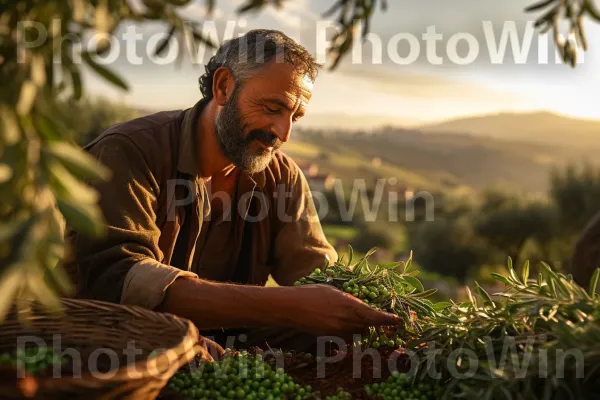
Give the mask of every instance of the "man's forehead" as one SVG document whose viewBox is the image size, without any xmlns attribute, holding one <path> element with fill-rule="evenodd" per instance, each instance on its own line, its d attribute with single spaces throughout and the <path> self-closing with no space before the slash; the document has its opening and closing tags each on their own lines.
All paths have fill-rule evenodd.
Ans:
<svg viewBox="0 0 600 400">
<path fill-rule="evenodd" d="M 295 67 L 288 63 L 270 63 L 257 73 L 256 77 L 257 79 L 256 83 L 265 89 L 270 89 L 282 93 L 286 93 L 304 97 L 310 97 L 314 86 L 313 80 L 309 74 L 305 72 L 299 72 Z"/>
<path fill-rule="evenodd" d="M 305 88 L 311 91 L 314 87 L 314 82 L 312 78 L 309 73 L 304 73 L 303 75 L 299 75 L 301 76 L 300 81 L 301 79 L 301 85 Z"/>
</svg>

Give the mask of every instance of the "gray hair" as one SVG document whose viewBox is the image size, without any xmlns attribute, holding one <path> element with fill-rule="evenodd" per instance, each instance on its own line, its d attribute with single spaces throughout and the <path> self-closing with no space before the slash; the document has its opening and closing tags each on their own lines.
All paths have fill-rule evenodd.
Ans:
<svg viewBox="0 0 600 400">
<path fill-rule="evenodd" d="M 317 78 L 318 71 L 321 66 L 305 48 L 280 31 L 276 30 L 257 29 L 250 31 L 241 37 L 224 42 L 205 67 L 205 74 L 198 79 L 200 90 L 204 97 L 209 99 L 213 97 L 212 90 L 214 74 L 219 67 L 229 68 L 238 88 L 258 70 L 274 59 L 278 62 L 284 62 L 293 66 L 299 74 L 308 75 L 313 82 Z"/>
</svg>

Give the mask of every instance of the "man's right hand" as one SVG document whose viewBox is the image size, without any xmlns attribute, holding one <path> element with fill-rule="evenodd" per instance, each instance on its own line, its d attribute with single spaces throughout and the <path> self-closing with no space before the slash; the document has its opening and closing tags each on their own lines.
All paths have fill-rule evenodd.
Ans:
<svg viewBox="0 0 600 400">
<path fill-rule="evenodd" d="M 400 317 L 374 309 L 360 300 L 342 291 L 327 285 L 316 285 L 269 287 L 246 285 L 237 285 L 212 282 L 195 278 L 179 277 L 170 285 L 161 304 L 156 310 L 175 314 L 192 320 L 200 330 L 206 330 L 248 327 L 285 326 L 318 335 L 337 335 L 344 336 L 364 333 L 369 326 L 397 325 L 402 321 Z"/>
<path fill-rule="evenodd" d="M 284 317 L 286 324 L 303 331 L 314 334 L 328 335 L 339 334 L 361 334 L 370 326 L 376 326 L 397 325 L 403 320 L 396 315 L 384 312 L 373 308 L 351 295 L 330 286 L 316 284 L 293 287 L 294 295 L 290 296 L 289 313 Z"/>
</svg>

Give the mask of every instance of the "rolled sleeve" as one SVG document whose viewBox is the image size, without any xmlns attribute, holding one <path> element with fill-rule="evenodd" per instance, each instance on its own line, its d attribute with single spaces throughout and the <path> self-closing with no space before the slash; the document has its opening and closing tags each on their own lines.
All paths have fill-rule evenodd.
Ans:
<svg viewBox="0 0 600 400">
<path fill-rule="evenodd" d="M 153 309 L 161 303 L 168 287 L 179 277 L 198 277 L 194 272 L 186 271 L 164 264 L 152 259 L 145 259 L 134 264 L 126 275 L 121 296 L 121 304 L 142 306 L 149 309 Z"/>
<path fill-rule="evenodd" d="M 273 271 L 273 277 L 279 285 L 291 285 L 301 277 L 308 275 L 317 267 L 322 267 L 326 264 L 330 265 L 336 261 L 338 256 L 336 251 L 326 239 L 316 210 L 308 183 L 301 170 L 296 165 L 295 172 L 290 180 L 287 190 L 291 191 L 289 196 L 286 200 L 286 221 L 281 221 L 279 231 L 276 236 L 274 244 Z"/>
</svg>

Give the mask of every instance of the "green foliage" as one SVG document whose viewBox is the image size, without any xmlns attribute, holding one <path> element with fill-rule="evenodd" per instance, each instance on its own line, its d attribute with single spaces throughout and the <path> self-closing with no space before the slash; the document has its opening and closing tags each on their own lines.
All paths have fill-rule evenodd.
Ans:
<svg viewBox="0 0 600 400">
<path fill-rule="evenodd" d="M 45 2 L 16 1 L 3 8 L 0 15 L 4 28 L 0 33 L 0 52 L 3 56 L 0 66 L 0 79 L 3 83 L 0 99 L 1 124 L 0 129 L 0 264 L 0 320 L 4 317 L 14 298 L 33 297 L 48 306 L 58 307 L 58 295 L 71 293 L 72 287 L 59 263 L 64 253 L 63 231 L 65 222 L 85 233 L 97 235 L 103 233 L 103 223 L 95 192 L 82 182 L 89 180 L 104 180 L 110 178 L 110 172 L 77 146 L 72 128 L 78 129 L 77 123 L 70 126 L 67 116 L 74 110 L 64 107 L 64 99 L 68 102 L 78 100 L 85 92 L 81 78 L 81 69 L 86 67 L 97 73 L 106 81 L 122 88 L 127 88 L 127 84 L 114 72 L 94 62 L 94 56 L 107 50 L 107 41 L 102 41 L 94 48 L 81 48 L 82 39 L 90 34 L 105 35 L 112 32 L 124 21 L 142 21 L 152 19 L 162 19 L 177 27 L 180 34 L 184 28 L 182 21 L 175 12 L 177 6 L 166 1 L 145 2 L 146 8 L 132 7 L 129 2 L 102 1 L 96 2 L 83 0 L 74 2 L 51 1 Z M 40 24 L 49 36 L 36 47 L 22 46 L 22 39 L 32 40 L 39 34 L 38 27 L 26 23 L 34 21 Z M 52 20 L 61 20 L 61 29 L 52 29 Z M 54 56 L 60 53 L 60 63 L 53 63 Z M 75 62 L 80 56 L 84 64 Z M 59 40 L 68 35 L 71 40 Z"/>
<path fill-rule="evenodd" d="M 587 16 L 597 21 L 600 21 L 600 12 L 596 7 L 593 0 L 542 0 L 526 8 L 526 12 L 537 12 L 545 9 L 542 15 L 536 21 L 535 27 L 541 28 L 541 32 L 544 33 L 552 29 L 555 44 L 564 62 L 575 68 L 577 61 L 577 48 L 581 48 L 586 52 L 588 48 L 588 43 L 583 26 L 583 18 Z M 560 25 L 564 22 L 570 26 L 567 32 L 561 32 Z M 560 36 L 564 35 L 567 39 Z"/>
<path fill-rule="evenodd" d="M 492 296 L 476 284 L 475 295 L 469 291 L 470 300 L 448 308 L 437 317 L 428 321 L 422 336 L 411 343 L 411 348 L 424 356 L 416 374 L 419 379 L 425 379 L 433 366 L 447 384 L 443 398 L 492 399 L 511 398 L 532 399 L 547 399 L 588 398 L 598 390 L 600 357 L 596 349 L 600 334 L 600 296 L 595 292 L 599 271 L 594 275 L 588 291 L 573 282 L 572 277 L 556 272 L 546 263 L 541 263 L 541 271 L 536 278 L 529 277 L 529 265 L 525 263 L 519 275 L 509 259 L 507 275 L 494 274 L 495 279 L 504 286 L 504 291 Z M 441 350 L 427 357 L 427 348 Z M 576 350 L 577 357 L 565 357 L 566 353 Z M 586 371 L 584 376 L 578 376 L 579 367 Z"/>
<path fill-rule="evenodd" d="M 115 103 L 115 102 L 101 97 L 93 98 L 85 97 L 78 101 L 68 100 L 59 102 L 58 106 L 62 111 L 65 116 L 64 123 L 69 129 L 77 134 L 75 138 L 78 144 L 84 145 L 90 142 L 94 139 L 107 128 L 114 124 L 130 120 L 141 116 L 140 112 L 124 104 Z"/>
<path fill-rule="evenodd" d="M 358 250 L 359 252 L 366 253 L 372 248 L 376 247 L 380 249 L 390 250 L 394 248 L 396 240 L 389 231 L 381 229 L 367 227 L 366 229 L 361 229 L 352 242 L 352 246 Z"/>
<path fill-rule="evenodd" d="M 418 261 L 425 269 L 464 279 L 468 278 L 466 269 L 472 269 L 474 277 L 481 276 L 477 271 L 484 265 L 492 270 L 509 256 L 517 262 L 522 259 L 530 259 L 534 261 L 549 260 L 560 270 L 577 267 L 565 262 L 571 255 L 575 238 L 592 217 L 598 213 L 600 201 L 600 170 L 588 166 L 578 170 L 573 167 L 567 167 L 563 170 L 555 170 L 551 178 L 552 188 L 547 198 L 530 197 L 507 188 L 492 187 L 480 193 L 480 199 L 469 206 L 459 206 L 445 195 L 436 196 L 436 204 L 441 203 L 441 207 L 436 207 L 435 220 L 431 222 L 423 222 L 408 226 L 411 247 L 415 252 Z"/>
<path fill-rule="evenodd" d="M 404 345 L 406 338 L 418 335 L 421 331 L 421 322 L 416 319 L 417 314 L 423 318 L 434 317 L 437 312 L 445 307 L 446 303 L 439 303 L 435 304 L 429 299 L 438 289 L 425 290 L 423 285 L 417 277 L 418 271 L 411 269 L 412 263 L 412 255 L 404 262 L 397 262 L 384 265 L 374 264 L 370 258 L 375 253 L 376 249 L 372 249 L 354 263 L 354 249 L 349 245 L 347 254 L 342 256 L 331 266 L 325 265 L 323 269 L 317 268 L 309 276 L 301 278 L 295 283 L 296 287 L 307 284 L 328 284 L 360 299 L 374 308 L 398 315 L 402 318 L 402 322 L 398 326 L 385 328 L 370 327 L 370 332 L 362 337 L 360 345 L 376 348 L 385 347 L 397 348 Z"/>
<path fill-rule="evenodd" d="M 491 246 L 516 260 L 519 258 L 526 242 L 531 239 L 535 240 L 541 247 L 547 244 L 558 235 L 558 222 L 557 211 L 553 204 L 536 201 L 531 202 L 514 200 L 505 202 L 494 209 L 484 206 L 483 210 L 490 210 L 481 216 L 476 225 L 476 232 Z"/>
<path fill-rule="evenodd" d="M 472 271 L 480 266 L 489 256 L 488 250 L 480 237 L 474 232 L 471 217 L 463 216 L 453 219 L 438 216 L 434 221 L 424 222 L 409 229 L 411 248 L 415 253 L 415 259 L 426 270 L 454 277 L 462 283 L 466 281 Z"/>
<path fill-rule="evenodd" d="M 443 384 L 435 398 L 495 399 L 520 398 L 525 400 L 589 398 L 598 391 L 600 382 L 600 355 L 597 350 L 597 344 L 600 339 L 600 296 L 597 292 L 600 269 L 596 270 L 587 290 L 574 282 L 572 276 L 558 272 L 544 262 L 540 263 L 538 274 L 531 274 L 529 261 L 517 270 L 509 257 L 505 274 L 493 273 L 493 277 L 504 289 L 498 293 L 491 293 L 476 282 L 472 290 L 467 288 L 468 300 L 460 303 L 429 303 L 424 298 L 428 292 L 414 276 L 418 271 L 412 270 L 410 257 L 406 262 L 382 266 L 369 263 L 368 255 L 353 263 L 353 250 L 349 247 L 348 260 L 344 261 L 345 256 L 332 267 L 316 271 L 298 284 L 314 283 L 329 284 L 354 295 L 356 285 L 363 294 L 363 300 L 374 306 L 403 316 L 405 320 L 403 338 L 409 341 L 403 347 L 411 353 L 410 379 L 397 375 L 382 383 L 365 387 L 366 394 L 392 395 L 391 391 L 399 386 L 405 390 L 429 384 L 432 378 Z M 381 296 L 381 291 L 371 299 L 369 287 L 387 282 L 387 296 Z M 396 307 L 389 308 L 389 298 L 397 300 Z"/>
<path fill-rule="evenodd" d="M 550 195 L 558 209 L 560 223 L 562 231 L 566 235 L 576 235 L 581 231 L 600 209 L 600 168 L 587 165 L 581 168 L 570 165 L 563 169 L 556 169 L 552 170 Z"/>
</svg>

